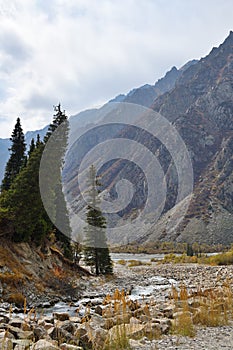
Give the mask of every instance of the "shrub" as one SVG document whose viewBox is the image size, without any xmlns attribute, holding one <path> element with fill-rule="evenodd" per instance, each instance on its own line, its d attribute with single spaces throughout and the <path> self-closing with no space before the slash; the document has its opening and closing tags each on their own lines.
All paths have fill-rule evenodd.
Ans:
<svg viewBox="0 0 233 350">
<path fill-rule="evenodd" d="M 15 304 L 16 306 L 23 307 L 25 302 L 25 298 L 23 294 L 19 292 L 17 293 L 11 293 L 7 299 L 8 302 L 12 304 Z"/>
<path fill-rule="evenodd" d="M 126 261 L 127 260 L 121 259 L 116 262 L 121 265 L 126 265 Z"/>
</svg>

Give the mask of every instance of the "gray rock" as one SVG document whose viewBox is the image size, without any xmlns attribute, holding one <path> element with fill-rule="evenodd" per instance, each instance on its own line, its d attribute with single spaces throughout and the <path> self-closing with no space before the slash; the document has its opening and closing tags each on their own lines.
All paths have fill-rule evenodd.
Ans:
<svg viewBox="0 0 233 350">
<path fill-rule="evenodd" d="M 33 345 L 32 350 L 59 350 L 59 347 L 50 342 L 49 342 L 46 340 L 40 339 L 42 340 L 40 340 Z"/>
<path fill-rule="evenodd" d="M 53 314 L 54 318 L 55 319 L 56 319 L 60 321 L 64 321 L 69 320 L 69 314 L 67 313 L 55 313 Z"/>
</svg>

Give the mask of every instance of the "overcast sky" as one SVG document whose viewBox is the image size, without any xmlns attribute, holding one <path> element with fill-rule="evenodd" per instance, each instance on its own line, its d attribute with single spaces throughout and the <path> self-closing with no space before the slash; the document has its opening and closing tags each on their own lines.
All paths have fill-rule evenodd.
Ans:
<svg viewBox="0 0 233 350">
<path fill-rule="evenodd" d="M 133 88 L 148 83 L 152 84 L 174 65 L 178 68 L 190 59 L 204 57 L 214 46 L 218 46 L 225 38 L 233 26 L 233 0 L 7 0 L 0 0 L 0 137 L 9 137 L 17 117 L 20 116 L 24 131 L 41 128 L 51 121 L 53 113 L 53 106 L 60 101 L 69 116 L 87 108 L 99 106 L 120 93 L 126 93 Z"/>
</svg>

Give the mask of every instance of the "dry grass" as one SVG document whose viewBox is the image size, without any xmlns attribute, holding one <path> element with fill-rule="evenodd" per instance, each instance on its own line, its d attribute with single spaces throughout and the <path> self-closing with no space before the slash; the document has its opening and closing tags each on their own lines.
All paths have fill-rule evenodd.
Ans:
<svg viewBox="0 0 233 350">
<path fill-rule="evenodd" d="M 127 264 L 126 260 L 122 259 L 121 259 L 116 262 L 121 265 L 126 265 Z"/>
<path fill-rule="evenodd" d="M 113 295 L 107 295 L 103 302 L 104 308 L 103 316 L 106 320 L 106 328 L 109 329 L 109 336 L 107 337 L 103 350 L 117 350 L 130 349 L 129 342 L 129 338 L 140 339 L 145 336 L 151 340 L 156 339 L 162 334 L 158 330 L 153 328 L 151 325 L 151 317 L 149 305 L 142 306 L 138 301 L 133 301 L 129 299 L 127 294 L 124 290 L 120 291 L 121 290 L 116 289 Z M 138 320 L 138 323 L 129 323 L 132 316 L 136 317 L 137 311 L 138 309 L 139 314 L 143 314 L 149 321 L 145 324 Z"/>
<path fill-rule="evenodd" d="M 226 281 L 226 283 L 221 287 L 204 290 L 200 289 L 195 293 L 188 293 L 188 290 L 186 286 L 182 285 L 179 290 L 173 287 L 172 290 L 171 297 L 174 301 L 176 306 L 176 316 L 173 325 L 173 332 L 182 335 L 191 336 L 191 337 L 195 335 L 195 325 L 209 326 L 214 327 L 227 325 L 233 317 L 233 293 L 230 281 Z"/>
<path fill-rule="evenodd" d="M 181 255 L 177 255 L 172 253 L 170 254 L 165 255 L 165 257 L 160 261 L 158 262 L 163 263 L 176 263 L 174 264 L 181 263 L 195 263 L 213 265 L 221 266 L 222 265 L 232 265 L 233 263 L 233 249 L 232 247 L 229 251 L 210 256 L 205 255 L 193 256 L 187 256 L 186 252 Z"/>
<path fill-rule="evenodd" d="M 20 292 L 16 293 L 11 293 L 7 299 L 8 302 L 12 304 L 15 304 L 16 306 L 23 307 L 24 305 L 25 300 L 25 296 L 21 293 Z"/>
<path fill-rule="evenodd" d="M 129 260 L 128 265 L 128 267 L 132 267 L 146 265 L 151 265 L 151 263 L 149 262 L 144 262 L 140 260 L 136 260 L 132 259 L 134 260 Z"/>
</svg>

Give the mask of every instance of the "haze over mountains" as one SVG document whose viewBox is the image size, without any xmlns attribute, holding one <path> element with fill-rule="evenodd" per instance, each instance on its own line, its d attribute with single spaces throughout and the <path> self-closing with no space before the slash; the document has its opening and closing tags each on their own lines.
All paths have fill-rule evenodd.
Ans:
<svg viewBox="0 0 233 350">
<path fill-rule="evenodd" d="M 181 75 L 183 71 L 191 65 L 195 64 L 198 60 L 192 60 L 186 64 L 178 70 L 176 67 L 172 67 L 172 69 L 166 73 L 164 77 L 158 80 L 155 85 L 151 85 L 147 84 L 138 88 L 133 89 L 127 95 L 121 94 L 108 102 L 123 102 L 134 103 L 145 106 L 150 107 L 154 101 L 157 97 L 173 88 L 177 80 Z M 102 118 L 102 108 L 98 109 L 92 109 L 86 110 L 81 112 L 76 115 L 70 117 L 70 123 L 74 124 L 74 128 L 84 127 L 86 125 L 90 123 L 95 122 Z M 0 181 L 3 178 L 5 165 L 9 155 L 8 149 L 10 145 L 9 139 L 0 139 L 0 156 Z M 36 139 L 38 133 L 42 139 L 45 135 L 47 130 L 47 125 L 43 129 L 34 131 L 30 131 L 26 132 L 25 137 L 27 144 L 29 144 L 32 138 Z"/>
<path fill-rule="evenodd" d="M 186 198 L 175 206 L 177 194 L 177 172 L 168 151 L 158 141 L 153 144 L 153 151 L 158 157 L 166 174 L 167 196 L 163 213 L 159 221 L 155 220 L 152 211 L 148 216 L 143 237 L 137 237 L 135 227 L 128 231 L 128 237 L 108 237 L 112 243 L 125 243 L 134 241 L 141 244 L 161 240 L 167 241 L 171 240 L 176 241 L 196 242 L 212 244 L 223 243 L 227 244 L 232 242 L 233 228 L 233 33 L 232 31 L 222 45 L 214 49 L 205 57 L 198 61 L 194 60 L 189 62 L 179 70 L 174 67 L 161 79 L 154 85 L 145 85 L 131 91 L 126 95 L 120 95 L 101 108 L 82 112 L 70 118 L 74 140 L 77 131 L 84 130 L 88 124 L 97 126 L 111 111 L 111 102 L 124 102 L 136 104 L 151 108 L 165 117 L 175 126 L 185 142 L 191 157 L 194 173 L 194 189 L 189 208 L 181 223 L 179 219 L 179 213 L 186 202 Z M 120 125 L 107 131 L 99 129 L 98 134 L 91 132 L 88 138 L 72 145 L 65 173 L 67 194 L 74 198 L 70 203 L 77 212 L 84 207 L 76 186 L 77 166 L 80 159 L 78 155 L 84 154 L 96 144 L 109 138 L 120 137 L 140 141 L 143 145 L 148 145 L 148 134 L 138 136 L 132 128 L 124 128 Z M 102 182 L 111 194 L 112 199 L 116 199 L 115 186 L 120 178 L 127 178 L 133 183 L 138 183 L 138 189 L 131 202 L 121 213 L 122 220 L 129 217 L 133 217 L 144 207 L 147 190 L 142 173 L 130 163 L 118 160 L 109 163 L 102 170 Z M 8 152 L 9 140 L 0 140 L 1 149 L 0 166 L 0 176 L 2 176 Z M 27 141 L 36 136 L 37 131 L 25 134 Z M 43 136 L 47 128 L 39 132 Z"/>
</svg>

